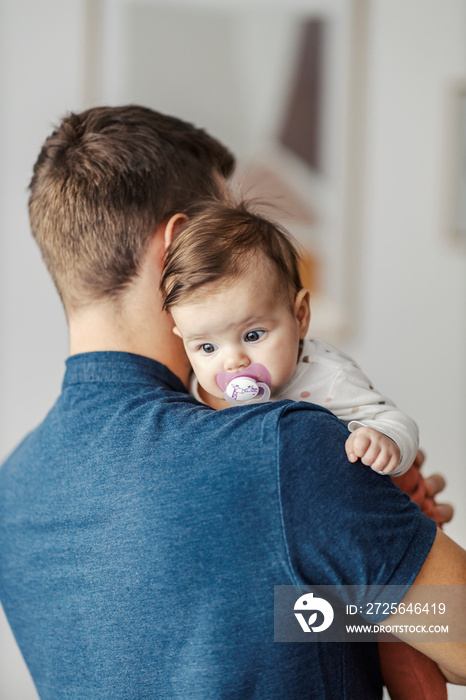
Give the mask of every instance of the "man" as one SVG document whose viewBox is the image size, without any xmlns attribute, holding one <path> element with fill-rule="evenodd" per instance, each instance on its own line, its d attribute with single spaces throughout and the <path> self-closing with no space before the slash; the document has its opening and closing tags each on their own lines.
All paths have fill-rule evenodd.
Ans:
<svg viewBox="0 0 466 700">
<path fill-rule="evenodd" d="M 392 483 L 360 465 L 348 466 L 344 451 L 347 429 L 327 411 L 308 404 L 282 402 L 211 411 L 185 393 L 190 369 L 168 314 L 162 311 L 159 289 L 160 275 L 167 246 L 203 198 L 219 196 L 235 162 L 227 150 L 204 133 L 183 122 L 134 106 L 96 109 L 67 117 L 44 144 L 35 166 L 30 195 L 31 228 L 62 299 L 69 323 L 70 353 L 61 396 L 41 425 L 22 442 L 0 471 L 0 598 L 41 698 L 372 698 L 380 697 L 381 687 L 373 647 L 360 644 L 291 644 L 273 642 L 273 585 L 356 584 L 466 583 L 465 553 L 443 534 Z M 428 652 L 453 682 L 465 682 L 464 653 L 459 645 L 432 644 Z"/>
</svg>

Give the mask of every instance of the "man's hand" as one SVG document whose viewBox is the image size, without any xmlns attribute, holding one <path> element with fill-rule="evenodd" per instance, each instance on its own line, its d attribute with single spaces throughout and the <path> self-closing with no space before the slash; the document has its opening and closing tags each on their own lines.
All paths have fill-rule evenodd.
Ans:
<svg viewBox="0 0 466 700">
<path fill-rule="evenodd" d="M 447 523 L 452 519 L 454 511 L 452 506 L 447 503 L 438 503 L 434 500 L 436 495 L 440 493 L 445 487 L 445 480 L 441 474 L 433 474 L 424 478 L 425 493 L 427 497 L 433 500 L 432 513 L 428 514 L 435 519 L 439 525 Z M 414 461 L 413 466 L 420 470 L 425 460 L 425 455 L 423 451 L 419 450 Z"/>
<path fill-rule="evenodd" d="M 365 427 L 359 427 L 348 438 L 345 445 L 346 453 L 350 462 L 356 462 L 358 458 L 366 465 L 371 467 L 374 471 L 381 472 L 385 474 L 389 474 L 395 470 L 399 463 L 400 457 L 400 451 L 395 442 L 388 437 L 377 431 L 371 428 Z"/>
<path fill-rule="evenodd" d="M 403 599 L 404 615 L 398 611 L 384 620 L 383 625 L 392 627 L 395 635 L 432 659 L 438 664 L 448 682 L 466 685 L 466 641 L 466 610 L 463 596 L 460 591 L 466 586 L 466 552 L 438 529 L 432 548 L 414 582 Z M 445 612 L 442 616 L 442 624 L 449 628 L 442 641 L 440 635 L 438 640 L 421 642 L 414 632 L 418 626 L 427 628 L 433 623 L 432 608 L 422 606 L 419 614 L 415 613 L 410 617 L 409 609 L 414 607 L 421 599 L 421 595 L 425 596 L 424 601 L 440 590 L 440 586 L 445 588 Z M 459 592 L 454 591 L 457 586 Z"/>
</svg>

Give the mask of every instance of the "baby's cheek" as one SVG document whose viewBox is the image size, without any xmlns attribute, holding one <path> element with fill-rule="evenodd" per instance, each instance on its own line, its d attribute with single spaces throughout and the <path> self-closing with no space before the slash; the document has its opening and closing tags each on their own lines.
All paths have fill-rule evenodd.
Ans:
<svg viewBox="0 0 466 700">
<path fill-rule="evenodd" d="M 276 391 L 282 388 L 292 377 L 296 369 L 296 363 L 288 363 L 285 365 L 276 367 L 275 370 L 268 368 L 270 372 L 271 376 L 272 384 L 272 392 Z"/>
<path fill-rule="evenodd" d="M 202 383 L 202 367 L 196 361 L 195 357 L 194 357 L 188 353 L 188 359 L 191 365 L 193 371 L 197 378 L 200 383 Z"/>
<path fill-rule="evenodd" d="M 216 375 L 204 369 L 204 371 L 200 370 L 199 375 L 195 372 L 199 382 L 204 388 L 207 391 L 211 394 L 218 397 L 222 397 L 223 393 L 222 392 L 217 384 L 215 377 Z"/>
</svg>

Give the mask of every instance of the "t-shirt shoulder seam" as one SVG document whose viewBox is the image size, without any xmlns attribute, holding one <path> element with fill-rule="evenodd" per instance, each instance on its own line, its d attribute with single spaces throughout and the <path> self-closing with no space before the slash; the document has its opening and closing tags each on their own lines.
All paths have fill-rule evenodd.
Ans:
<svg viewBox="0 0 466 700">
<path fill-rule="evenodd" d="M 277 418 L 277 429 L 276 452 L 276 469 L 277 491 L 279 514 L 283 541 L 290 575 L 294 585 L 299 586 L 299 583 L 297 574 L 292 563 L 291 555 L 287 537 L 286 530 L 282 499 L 281 480 L 280 447 L 280 420 L 283 415 L 289 411 L 289 405 L 285 405 L 281 408 Z"/>
<path fill-rule="evenodd" d="M 410 586 L 418 574 L 430 551 L 437 532 L 437 526 L 435 522 L 422 513 L 420 507 L 417 514 L 417 520 L 416 525 L 413 529 L 411 538 L 407 544 L 403 553 L 399 558 L 398 564 L 395 569 L 391 572 L 389 581 L 384 585 L 399 585 L 392 582 L 399 574 L 400 569 L 404 567 L 405 559 L 412 547 L 414 542 L 421 536 L 423 540 L 422 549 L 426 549 L 424 559 L 422 564 L 417 571 L 414 569 L 406 585 Z M 430 530 L 427 529 L 430 524 Z"/>
</svg>

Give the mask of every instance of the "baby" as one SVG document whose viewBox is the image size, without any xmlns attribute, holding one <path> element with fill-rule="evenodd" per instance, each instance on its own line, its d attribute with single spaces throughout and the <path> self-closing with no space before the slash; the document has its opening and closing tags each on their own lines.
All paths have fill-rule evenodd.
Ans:
<svg viewBox="0 0 466 700">
<path fill-rule="evenodd" d="M 188 222 L 169 249 L 162 276 L 161 287 L 165 309 L 171 312 L 175 325 L 174 332 L 181 337 L 194 372 L 191 390 L 195 397 L 216 410 L 236 404 L 282 399 L 303 400 L 322 405 L 346 423 L 351 433 L 346 442 L 346 452 L 350 462 L 360 461 L 381 474 L 403 475 L 415 460 L 418 449 L 418 431 L 414 422 L 396 408 L 392 402 L 377 392 L 352 359 L 324 342 L 306 336 L 310 320 L 310 294 L 302 286 L 298 269 L 299 257 L 291 238 L 276 225 L 240 206 L 215 203 Z M 421 697 L 425 700 L 447 700 L 446 683 L 436 664 L 406 644 L 387 643 L 378 645 L 383 678 L 391 696 L 404 700 Z M 410 470 L 418 477 L 413 480 L 418 483 L 423 480 L 417 470 Z"/>
<path fill-rule="evenodd" d="M 322 341 L 307 337 L 310 318 L 310 294 L 301 284 L 297 249 L 288 234 L 271 222 L 249 211 L 246 207 L 215 203 L 187 223 L 170 248 L 165 263 L 161 286 L 165 309 L 171 313 L 175 323 L 174 332 L 182 339 L 194 373 L 191 391 L 201 401 L 215 409 L 252 401 L 289 399 L 320 404 L 346 423 L 351 433 L 346 443 L 346 452 L 350 463 L 360 460 L 377 472 L 394 476 L 407 472 L 418 452 L 418 432 L 416 424 L 376 390 L 351 358 Z"/>
</svg>

